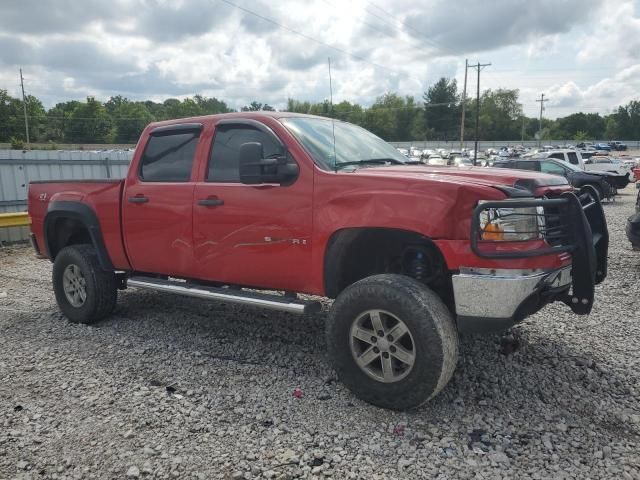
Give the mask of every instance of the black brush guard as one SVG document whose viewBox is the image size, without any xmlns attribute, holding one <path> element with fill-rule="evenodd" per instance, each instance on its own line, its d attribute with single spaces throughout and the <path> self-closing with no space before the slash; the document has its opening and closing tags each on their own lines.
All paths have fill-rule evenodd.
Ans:
<svg viewBox="0 0 640 480">
<path fill-rule="evenodd" d="M 550 198 L 523 200 L 513 199 L 486 202 L 478 205 L 474 211 L 471 229 L 471 247 L 474 253 L 482 258 L 497 259 L 522 259 L 562 253 L 570 253 L 572 257 L 572 284 L 571 291 L 559 298 L 577 314 L 589 314 L 593 305 L 595 285 L 603 281 L 607 274 L 607 258 L 609 238 L 605 216 L 596 190 L 590 186 L 586 186 L 577 192 L 566 192 L 556 198 Z M 490 209 L 527 208 L 529 207 L 543 207 L 543 213 L 513 214 L 519 217 L 529 215 L 544 218 L 543 227 L 535 232 L 540 234 L 546 243 L 546 247 L 533 250 L 511 250 L 499 251 L 483 248 L 490 244 L 508 245 L 510 243 L 522 243 L 522 241 L 511 241 L 483 240 L 481 235 L 480 218 L 482 212 Z"/>
</svg>

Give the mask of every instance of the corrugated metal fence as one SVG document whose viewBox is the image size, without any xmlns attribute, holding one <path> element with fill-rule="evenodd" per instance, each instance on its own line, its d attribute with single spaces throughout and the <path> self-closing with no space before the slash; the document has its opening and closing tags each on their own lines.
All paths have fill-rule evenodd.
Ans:
<svg viewBox="0 0 640 480">
<path fill-rule="evenodd" d="M 38 151 L 0 150 L 0 212 L 11 212 L 26 211 L 28 182 L 38 180 L 124 178 L 134 151 L 124 150 L 90 151 Z M 0 229 L 0 242 L 7 243 L 24 240 L 28 238 L 29 229 L 25 227 Z"/>
</svg>

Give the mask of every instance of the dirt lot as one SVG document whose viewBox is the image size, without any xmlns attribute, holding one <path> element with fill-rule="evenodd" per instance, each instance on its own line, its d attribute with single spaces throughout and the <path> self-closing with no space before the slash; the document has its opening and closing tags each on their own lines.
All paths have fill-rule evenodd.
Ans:
<svg viewBox="0 0 640 480">
<path fill-rule="evenodd" d="M 532 478 L 611 478 L 640 479 L 640 252 L 633 252 L 624 235 L 624 222 L 633 210 L 635 191 L 632 184 L 615 202 L 605 206 L 612 238 L 609 278 L 597 290 L 597 301 L 591 316 L 575 317 L 564 305 L 552 305 L 504 335 L 463 338 L 458 369 L 451 384 L 437 398 L 415 412 L 390 412 L 361 403 L 336 381 L 325 359 L 324 314 L 301 317 L 140 291 L 122 292 L 115 316 L 92 327 L 69 324 L 58 312 L 51 291 L 49 262 L 36 260 L 27 247 L 0 250 L 0 478 L 284 478 L 332 476 L 336 478 Z M 297 387 L 304 393 L 300 399 L 292 394 Z"/>
</svg>

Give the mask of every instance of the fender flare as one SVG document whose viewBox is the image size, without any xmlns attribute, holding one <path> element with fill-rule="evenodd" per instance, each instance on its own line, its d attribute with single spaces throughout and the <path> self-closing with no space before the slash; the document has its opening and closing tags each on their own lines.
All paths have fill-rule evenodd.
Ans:
<svg viewBox="0 0 640 480">
<path fill-rule="evenodd" d="M 53 262 L 58 251 L 52 251 L 55 225 L 58 219 L 63 218 L 76 220 L 86 227 L 93 245 L 96 250 L 99 263 L 102 269 L 106 271 L 113 271 L 114 267 L 104 243 L 98 218 L 94 210 L 89 206 L 83 203 L 74 201 L 54 201 L 48 204 L 48 210 L 44 220 L 44 245 L 48 257 Z"/>
</svg>

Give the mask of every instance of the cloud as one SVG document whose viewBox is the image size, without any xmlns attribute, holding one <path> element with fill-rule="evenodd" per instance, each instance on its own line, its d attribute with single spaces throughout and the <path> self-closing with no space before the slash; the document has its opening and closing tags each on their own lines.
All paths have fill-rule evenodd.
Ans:
<svg viewBox="0 0 640 480">
<path fill-rule="evenodd" d="M 96 42 L 89 40 L 77 40 L 64 38 L 54 39 L 40 43 L 35 43 L 18 38 L 0 35 L 0 50 L 5 52 L 0 58 L 1 62 L 9 65 L 14 64 L 29 65 L 45 67 L 49 69 L 73 74 L 78 73 L 95 75 L 100 73 L 117 72 L 123 74 L 136 68 L 135 62 L 122 55 L 117 55 L 109 51 Z"/>
<path fill-rule="evenodd" d="M 123 12 L 128 13 L 127 3 L 120 0 L 106 2 L 99 0 L 52 0 L 48 1 L 36 0 L 7 0 L 0 3 L 0 32 L 5 33 L 31 34 L 40 35 L 50 33 L 75 32 L 92 22 L 108 22 L 118 18 Z"/>
<path fill-rule="evenodd" d="M 590 112 L 601 111 L 610 111 L 619 105 L 623 105 L 634 99 L 637 99 L 640 88 L 640 63 L 619 71 L 615 75 L 582 88 L 572 81 L 552 86 L 549 90 L 547 95 L 550 99 L 548 106 L 551 111 L 559 111 L 564 112 L 569 110 Z"/>
<path fill-rule="evenodd" d="M 229 9 L 222 5 L 211 0 L 147 0 L 142 2 L 136 14 L 136 33 L 157 42 L 174 42 L 186 37 L 197 37 L 209 32 L 224 21 L 231 13 Z"/>
<path fill-rule="evenodd" d="M 630 61 L 638 61 L 640 54 L 640 8 L 634 9 L 634 2 L 622 2 L 618 0 L 607 0 L 604 10 L 608 13 L 599 18 L 598 28 L 593 30 L 584 40 L 578 58 L 584 63 L 602 60 L 618 65 L 623 65 Z"/>
<path fill-rule="evenodd" d="M 410 29 L 411 35 L 430 46 L 438 48 L 443 53 L 456 54 L 467 52 L 478 52 L 513 45 L 526 44 L 530 41 L 537 41 L 542 37 L 549 35 L 567 33 L 575 26 L 584 23 L 601 4 L 603 0 L 539 0 L 535 1 L 517 0 L 496 0 L 489 2 L 478 2 L 474 0 L 435 0 L 430 3 L 428 8 L 417 9 L 418 2 L 406 2 L 414 7 L 408 8 L 405 20 Z"/>
<path fill-rule="evenodd" d="M 480 3 L 470 0 L 352 0 L 283 0 L 275 3 L 264 0 L 231 0 L 242 10 L 220 0 L 10 0 L 0 2 L 0 87 L 17 96 L 17 67 L 24 67 L 29 93 L 42 97 L 48 107 L 58 101 L 94 95 L 102 99 L 119 94 L 135 98 L 178 97 L 200 93 L 221 98 L 237 108 L 255 100 L 282 107 L 288 97 L 319 102 L 329 97 L 327 58 L 331 57 L 334 101 L 350 100 L 367 105 L 390 90 L 421 100 L 422 93 L 441 76 L 455 77 L 462 88 L 465 58 L 482 51 L 482 59 L 495 64 L 483 73 L 482 88 L 519 88 L 523 104 L 535 106 L 535 98 L 543 90 L 558 103 L 549 105 L 550 112 L 586 106 L 607 109 L 637 95 L 639 72 L 633 69 L 640 49 L 640 18 L 632 0 L 502 0 Z M 253 11 L 285 27 L 262 19 L 244 10 Z"/>
</svg>

